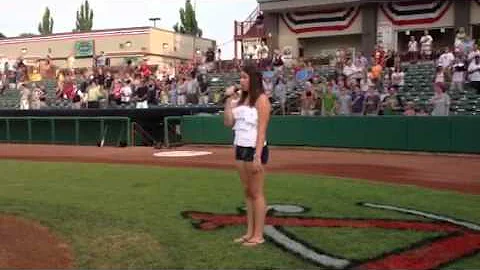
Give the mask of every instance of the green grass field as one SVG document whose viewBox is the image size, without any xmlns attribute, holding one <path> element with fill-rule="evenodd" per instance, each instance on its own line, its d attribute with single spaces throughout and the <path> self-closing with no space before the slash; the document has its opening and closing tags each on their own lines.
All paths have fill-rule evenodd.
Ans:
<svg viewBox="0 0 480 270">
<path fill-rule="evenodd" d="M 297 268 L 318 268 L 313 265 L 279 249 L 271 243 L 252 249 L 232 243 L 232 239 L 242 234 L 244 226 L 228 227 L 212 231 L 202 231 L 194 228 L 189 220 L 182 217 L 180 212 L 188 210 L 235 214 L 242 203 L 242 196 L 240 182 L 235 172 L 217 170 L 170 168 L 118 165 L 0 161 L 0 212 L 14 214 L 39 221 L 73 246 L 76 267 L 83 268 Z M 312 209 L 306 215 L 310 216 L 336 218 L 380 218 L 415 219 L 415 217 L 397 213 L 360 207 L 357 202 L 383 203 L 441 214 L 480 224 L 480 196 L 467 195 L 453 192 L 436 191 L 410 186 L 385 185 L 372 182 L 317 176 L 282 174 L 268 174 L 266 190 L 269 203 L 287 203 L 303 205 Z M 379 229 L 348 229 L 302 228 L 285 228 L 325 251 L 351 259 L 367 259 L 438 234 L 428 233 L 391 231 Z M 480 269 L 480 254 L 447 265 L 444 269 Z"/>
</svg>

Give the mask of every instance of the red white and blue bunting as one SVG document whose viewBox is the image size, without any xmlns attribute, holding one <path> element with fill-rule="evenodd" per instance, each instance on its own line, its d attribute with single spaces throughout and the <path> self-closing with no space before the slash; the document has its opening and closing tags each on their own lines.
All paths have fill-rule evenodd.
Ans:
<svg viewBox="0 0 480 270">
<path fill-rule="evenodd" d="M 380 8 L 386 17 L 395 25 L 407 25 L 430 24 L 440 20 L 450 8 L 452 4 L 451 0 L 446 1 L 444 0 L 417 0 L 415 1 L 410 1 L 390 2 L 381 4 Z"/>
<path fill-rule="evenodd" d="M 341 31 L 350 27 L 359 15 L 359 7 L 352 7 L 348 8 L 342 8 L 329 10 L 325 10 L 302 12 L 288 12 L 283 14 L 282 18 L 289 29 L 295 33 L 302 33 L 324 31 Z"/>
</svg>

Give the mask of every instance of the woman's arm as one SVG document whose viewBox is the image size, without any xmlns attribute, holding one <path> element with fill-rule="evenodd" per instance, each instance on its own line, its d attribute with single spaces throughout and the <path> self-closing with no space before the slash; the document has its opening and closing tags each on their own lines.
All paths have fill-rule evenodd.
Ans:
<svg viewBox="0 0 480 270">
<path fill-rule="evenodd" d="M 232 95 L 234 91 L 234 86 L 227 88 L 225 92 L 225 95 L 230 97 L 225 101 L 224 110 L 224 124 L 226 127 L 230 127 L 230 128 L 234 126 L 235 122 L 232 110 L 232 99 L 233 101 Z"/>
<path fill-rule="evenodd" d="M 258 129 L 257 134 L 256 147 L 255 160 L 260 161 L 262 153 L 266 138 L 266 134 L 270 117 L 271 110 L 271 106 L 269 101 L 266 95 L 262 94 L 258 99 L 256 103 L 256 107 L 258 114 Z"/>
</svg>

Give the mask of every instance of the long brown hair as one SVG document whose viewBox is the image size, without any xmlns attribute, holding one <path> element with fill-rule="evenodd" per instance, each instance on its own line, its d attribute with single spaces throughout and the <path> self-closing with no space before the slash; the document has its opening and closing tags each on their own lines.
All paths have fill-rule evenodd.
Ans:
<svg viewBox="0 0 480 270">
<path fill-rule="evenodd" d="M 262 73 L 259 71 L 257 69 L 254 65 L 250 64 L 243 67 L 242 70 L 244 72 L 249 76 L 249 87 L 248 91 L 242 91 L 242 93 L 240 99 L 239 104 L 244 104 L 247 98 L 249 99 L 248 105 L 251 107 L 254 107 L 259 96 L 264 93 L 263 85 L 262 80 Z"/>
</svg>

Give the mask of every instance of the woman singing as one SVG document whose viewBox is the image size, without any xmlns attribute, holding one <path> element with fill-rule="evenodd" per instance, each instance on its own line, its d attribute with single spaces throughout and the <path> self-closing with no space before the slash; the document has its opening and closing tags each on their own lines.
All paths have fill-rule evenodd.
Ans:
<svg viewBox="0 0 480 270">
<path fill-rule="evenodd" d="M 264 185 L 264 171 L 263 166 L 267 163 L 269 156 L 269 152 L 266 143 L 266 133 L 271 110 L 269 101 L 262 87 L 262 74 L 256 70 L 254 66 L 245 66 L 240 75 L 240 92 L 238 101 L 232 97 L 236 91 L 236 87 L 231 87 L 227 89 L 225 94 L 229 97 L 225 105 L 224 124 L 229 127 L 233 127 L 235 135 L 234 141 L 238 171 L 244 188 L 245 200 L 247 208 L 247 233 L 233 242 L 241 243 L 245 246 L 255 246 L 264 243 L 263 232 L 266 213 L 266 204 L 263 187 Z"/>
</svg>

